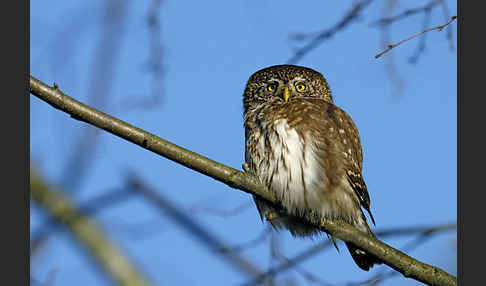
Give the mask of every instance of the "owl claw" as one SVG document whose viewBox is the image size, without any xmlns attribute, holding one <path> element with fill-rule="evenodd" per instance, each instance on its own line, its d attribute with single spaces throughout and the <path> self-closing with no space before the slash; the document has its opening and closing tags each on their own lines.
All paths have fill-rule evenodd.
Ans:
<svg viewBox="0 0 486 286">
<path fill-rule="evenodd" d="M 273 213 L 267 213 L 265 214 L 266 218 L 267 221 L 271 221 L 277 217 L 277 216 L 276 214 L 272 212 Z"/>
<path fill-rule="evenodd" d="M 246 162 L 242 164 L 242 167 L 245 172 L 249 172 L 250 171 L 249 168 L 248 164 Z"/>
</svg>

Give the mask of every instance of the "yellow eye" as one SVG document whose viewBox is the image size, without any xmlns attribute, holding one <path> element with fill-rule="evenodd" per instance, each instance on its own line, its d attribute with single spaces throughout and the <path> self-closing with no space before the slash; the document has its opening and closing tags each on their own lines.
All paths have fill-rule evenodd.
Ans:
<svg viewBox="0 0 486 286">
<path fill-rule="evenodd" d="M 274 92 L 276 88 L 276 84 L 270 84 L 267 86 L 267 90 L 270 92 Z"/>
<path fill-rule="evenodd" d="M 306 87 L 303 83 L 297 83 L 299 84 L 295 84 L 297 85 L 295 86 L 298 91 L 303 91 L 307 88 Z"/>
</svg>

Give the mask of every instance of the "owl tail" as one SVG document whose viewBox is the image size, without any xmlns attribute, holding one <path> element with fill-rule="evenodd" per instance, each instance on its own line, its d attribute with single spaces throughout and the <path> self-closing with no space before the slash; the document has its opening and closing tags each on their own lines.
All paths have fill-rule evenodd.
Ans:
<svg viewBox="0 0 486 286">
<path fill-rule="evenodd" d="M 358 266 L 362 269 L 366 271 L 368 271 L 375 264 L 382 264 L 382 263 L 379 259 L 372 255 L 358 248 L 353 244 L 346 242 L 346 245 L 353 259 Z"/>
</svg>

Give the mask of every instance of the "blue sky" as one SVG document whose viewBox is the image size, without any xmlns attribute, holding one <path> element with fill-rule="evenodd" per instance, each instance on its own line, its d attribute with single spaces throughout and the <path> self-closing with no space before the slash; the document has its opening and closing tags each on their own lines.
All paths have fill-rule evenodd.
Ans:
<svg viewBox="0 0 486 286">
<path fill-rule="evenodd" d="M 242 93 L 248 77 L 259 68 L 285 63 L 292 55 L 293 42 L 289 41 L 289 33 L 319 31 L 332 26 L 348 11 L 351 1 L 306 1 L 300 2 L 272 1 L 164 1 L 160 13 L 164 74 L 159 80 L 163 90 L 162 103 L 147 109 L 127 108 L 126 101 L 150 96 L 152 79 L 144 64 L 149 58 L 149 32 L 144 18 L 151 1 L 127 1 L 124 19 L 117 27 L 124 31 L 115 49 L 107 46 L 115 61 L 104 105 L 90 96 L 95 52 L 100 42 L 104 2 L 91 1 L 67 1 L 31 2 L 30 35 L 31 75 L 49 84 L 57 82 L 61 90 L 73 97 L 172 142 L 240 170 L 244 159 L 244 135 L 242 111 Z M 363 172 L 372 200 L 371 207 L 379 229 L 417 225 L 431 225 L 456 221 L 457 211 L 457 58 L 456 49 L 451 51 L 444 32 L 428 32 L 426 50 L 416 65 L 407 62 L 421 40 L 413 39 L 378 59 L 373 58 L 380 50 L 381 32 L 369 24 L 381 17 L 385 1 L 374 1 L 358 20 L 305 56 L 298 64 L 316 69 L 327 78 L 337 105 L 349 113 L 359 128 L 364 153 Z M 124 184 L 124 169 L 134 170 L 179 207 L 186 210 L 195 220 L 231 245 L 242 243 L 258 236 L 264 228 L 248 195 L 149 152 L 110 134 L 101 132 L 95 154 L 76 195 L 75 202 L 81 203 Z M 143 199 L 136 198 L 108 207 L 95 216 L 108 235 L 140 265 L 156 285 L 239 285 L 249 279 L 228 265 Z M 86 125 L 30 96 L 31 159 L 53 183 L 60 184 L 67 160 Z M 104 285 L 108 282 L 66 232 L 57 232 L 49 241 L 31 266 L 31 275 L 42 282 L 54 269 L 56 285 Z M 302 268 L 331 283 L 364 280 L 375 272 L 367 273 L 356 267 L 347 252 L 329 249 L 300 264 Z M 426 263 L 436 265 L 456 275 L 456 234 L 449 232 L 435 237 L 408 254 Z M 392 41 L 396 42 L 423 29 L 421 14 L 395 23 L 390 30 Z M 287 231 L 277 234 L 283 254 L 290 257 L 319 242 L 292 238 Z M 270 265 L 269 241 L 242 252 L 263 270 Z M 246 204 L 251 205 L 238 215 L 223 218 L 202 212 L 191 211 L 193 207 L 228 210 Z M 31 203 L 31 233 L 35 233 L 46 217 L 42 209 Z M 400 93 L 389 76 L 385 63 L 392 57 L 404 86 Z M 279 276 L 276 280 L 294 279 L 301 285 L 313 285 L 293 270 Z M 430 26 L 442 25 L 445 21 L 440 7 L 431 11 Z M 424 1 L 400 1 L 394 12 L 424 5 Z M 398 278 L 385 281 L 382 285 L 420 285 L 412 280 Z M 385 242 L 399 248 L 409 240 L 401 238 L 385 238 Z M 457 15 L 456 1 L 447 1 L 450 14 Z M 456 43 L 456 22 L 450 26 Z"/>
</svg>

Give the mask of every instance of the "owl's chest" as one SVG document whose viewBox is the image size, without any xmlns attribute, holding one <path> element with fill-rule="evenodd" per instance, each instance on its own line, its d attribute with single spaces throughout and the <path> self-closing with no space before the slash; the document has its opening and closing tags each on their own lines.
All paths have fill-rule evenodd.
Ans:
<svg viewBox="0 0 486 286">
<path fill-rule="evenodd" d="M 319 162 L 325 158 L 319 158 L 314 145 L 312 138 L 307 134 L 299 132 L 297 129 L 289 127 L 286 120 L 282 119 L 272 124 L 263 124 L 258 126 L 254 126 L 247 134 L 246 143 L 246 160 L 250 168 L 270 190 L 274 192 L 277 198 L 290 210 L 294 212 L 298 212 L 302 209 L 314 208 L 313 204 L 319 201 L 325 191 L 326 175 Z"/>
</svg>

